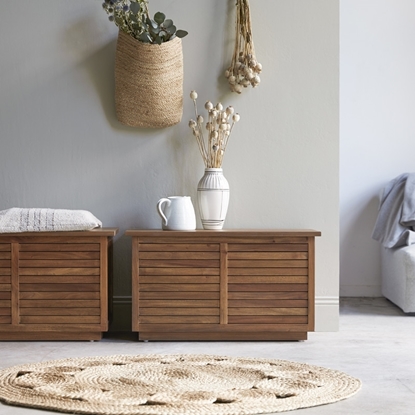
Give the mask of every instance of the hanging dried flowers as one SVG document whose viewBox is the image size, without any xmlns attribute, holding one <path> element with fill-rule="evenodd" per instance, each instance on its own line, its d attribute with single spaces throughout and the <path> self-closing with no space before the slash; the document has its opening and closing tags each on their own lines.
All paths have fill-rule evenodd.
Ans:
<svg viewBox="0 0 415 415">
<path fill-rule="evenodd" d="M 228 80 L 232 92 L 236 92 L 240 94 L 242 90 L 250 85 L 254 87 L 258 86 L 260 82 L 260 74 L 262 70 L 262 65 L 257 61 L 255 53 L 252 35 L 252 27 L 250 11 L 249 0 L 237 0 L 236 5 L 237 10 L 236 27 L 236 35 L 235 46 L 230 67 L 225 71 L 225 75 Z"/>
<path fill-rule="evenodd" d="M 206 125 L 202 116 L 198 114 L 196 101 L 198 96 L 197 91 L 191 91 L 190 96 L 194 103 L 196 120 L 190 119 L 189 126 L 197 140 L 200 152 L 204 161 L 206 168 L 221 168 L 225 151 L 232 131 L 235 123 L 240 120 L 239 114 L 235 112 L 233 106 L 228 106 L 225 110 L 221 103 L 217 103 L 215 107 L 212 102 L 208 101 L 204 104 L 208 114 Z M 204 138 L 204 129 L 207 129 L 207 139 Z"/>
</svg>

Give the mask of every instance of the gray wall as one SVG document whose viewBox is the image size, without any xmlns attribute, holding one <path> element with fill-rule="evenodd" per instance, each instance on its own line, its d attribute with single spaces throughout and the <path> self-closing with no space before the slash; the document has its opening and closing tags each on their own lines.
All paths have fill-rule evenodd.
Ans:
<svg viewBox="0 0 415 415">
<path fill-rule="evenodd" d="M 183 40 L 185 72 L 183 121 L 168 129 L 153 130 L 129 128 L 117 122 L 114 107 L 114 60 L 117 32 L 115 25 L 109 22 L 99 0 L 21 0 L 3 2 L 0 44 L 0 171 L 1 189 L 0 210 L 12 207 L 43 207 L 91 210 L 106 226 L 119 226 L 120 232 L 115 241 L 115 310 L 128 309 L 131 292 L 131 268 L 130 239 L 122 235 L 127 228 L 160 228 L 161 224 L 154 206 L 160 197 L 176 194 L 189 195 L 196 201 L 196 185 L 203 173 L 203 163 L 187 124 L 194 112 L 188 93 L 193 89 L 198 90 L 200 108 L 208 100 L 234 106 L 241 115 L 241 121 L 233 131 L 223 167 L 231 188 L 231 202 L 225 227 L 230 228 L 313 228 L 322 231 L 323 236 L 317 240 L 316 279 L 317 309 L 317 327 L 321 330 L 337 330 L 339 275 L 338 234 L 338 13 L 339 3 L 334 0 L 263 0 L 251 3 L 256 54 L 264 69 L 260 86 L 237 95 L 229 92 L 222 73 L 230 62 L 234 40 L 234 1 L 212 0 L 150 1 L 151 12 L 162 11 L 190 34 Z M 117 313 L 116 326 L 129 325 L 128 318 Z"/>
</svg>

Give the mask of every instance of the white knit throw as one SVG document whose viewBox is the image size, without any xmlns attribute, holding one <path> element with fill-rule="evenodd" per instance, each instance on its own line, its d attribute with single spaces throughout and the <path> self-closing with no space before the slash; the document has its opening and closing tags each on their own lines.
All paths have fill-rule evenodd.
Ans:
<svg viewBox="0 0 415 415">
<path fill-rule="evenodd" d="M 102 227 L 102 222 L 96 218 L 90 211 L 80 210 L 50 209 L 48 208 L 11 208 L 6 210 L 0 211 L 0 233 L 28 232 L 57 231 L 90 230 L 97 227 Z"/>
</svg>

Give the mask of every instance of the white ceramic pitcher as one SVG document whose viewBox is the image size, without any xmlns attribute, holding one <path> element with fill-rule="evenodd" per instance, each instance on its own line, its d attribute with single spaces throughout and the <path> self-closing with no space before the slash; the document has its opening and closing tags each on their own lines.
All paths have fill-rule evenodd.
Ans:
<svg viewBox="0 0 415 415">
<path fill-rule="evenodd" d="M 190 196 L 171 196 L 169 197 L 160 199 L 157 204 L 157 210 L 162 219 L 162 230 L 194 230 L 196 227 L 196 220 L 194 208 Z"/>
</svg>

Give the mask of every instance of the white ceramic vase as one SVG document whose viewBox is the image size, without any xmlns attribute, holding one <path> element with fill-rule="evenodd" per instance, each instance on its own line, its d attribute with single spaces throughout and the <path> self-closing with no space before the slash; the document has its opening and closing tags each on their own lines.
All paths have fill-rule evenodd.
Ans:
<svg viewBox="0 0 415 415">
<path fill-rule="evenodd" d="M 197 191 L 199 211 L 203 228 L 206 230 L 221 230 L 224 224 L 228 208 L 230 195 L 229 184 L 223 174 L 222 168 L 206 168 L 205 173 L 199 182 Z"/>
</svg>

